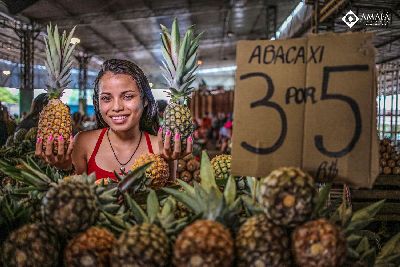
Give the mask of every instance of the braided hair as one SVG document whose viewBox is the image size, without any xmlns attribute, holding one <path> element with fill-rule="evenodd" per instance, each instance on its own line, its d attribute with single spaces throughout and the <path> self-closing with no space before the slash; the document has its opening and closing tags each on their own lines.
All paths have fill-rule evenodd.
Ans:
<svg viewBox="0 0 400 267">
<path fill-rule="evenodd" d="M 104 74 L 108 71 L 114 74 L 126 74 L 132 77 L 132 78 L 137 84 L 140 90 L 141 98 L 143 102 L 147 101 L 147 105 L 144 109 L 141 117 L 139 127 L 141 131 L 145 131 L 155 135 L 157 132 L 159 125 L 157 113 L 157 105 L 152 94 L 147 78 L 141 69 L 134 63 L 128 60 L 114 59 L 110 59 L 103 63 L 95 81 L 93 100 L 96 117 L 96 125 L 97 129 L 108 127 L 108 126 L 102 117 L 99 108 L 99 83 Z"/>
</svg>

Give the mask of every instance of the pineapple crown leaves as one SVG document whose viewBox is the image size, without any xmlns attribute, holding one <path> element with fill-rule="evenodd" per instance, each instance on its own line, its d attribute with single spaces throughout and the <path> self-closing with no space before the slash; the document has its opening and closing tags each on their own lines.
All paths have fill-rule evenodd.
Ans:
<svg viewBox="0 0 400 267">
<path fill-rule="evenodd" d="M 350 234 L 355 231 L 361 230 L 375 220 L 374 218 L 379 211 L 383 206 L 385 200 L 381 200 L 368 206 L 364 208 L 359 210 L 352 215 L 351 208 L 346 209 L 339 207 L 339 214 L 343 214 L 340 216 L 345 218 L 342 222 L 344 222 L 345 231 L 346 237 Z M 346 217 L 351 218 L 347 220 Z M 344 211 L 340 211 L 341 209 Z"/>
<path fill-rule="evenodd" d="M 330 191 L 332 187 L 332 183 L 326 183 L 320 188 L 312 215 L 312 218 L 317 218 L 323 216 L 321 215 L 327 212 L 325 212 L 327 207 L 326 205 L 329 197 Z"/>
<path fill-rule="evenodd" d="M 400 262 L 400 232 L 394 236 L 383 246 L 378 255 L 377 254 L 377 248 L 370 245 L 368 236 L 372 234 L 374 236 L 378 234 L 367 231 L 365 232 L 369 232 L 366 236 L 360 237 L 362 236 L 351 235 L 347 240 L 348 246 L 348 256 L 350 260 L 361 262 L 365 265 L 362 266 L 375 267 L 382 267 L 399 266 Z"/>
<path fill-rule="evenodd" d="M 115 172 L 114 172 L 116 177 L 119 182 L 118 187 L 119 191 L 122 193 L 126 192 L 129 188 L 133 190 L 133 192 L 137 192 L 145 187 L 147 178 L 145 177 L 145 173 L 146 171 L 154 161 L 150 161 L 132 171 L 131 170 L 126 173 L 122 176 Z"/>
<path fill-rule="evenodd" d="M 129 219 L 128 213 L 119 213 L 114 215 L 104 211 L 100 214 L 100 220 L 98 223 L 99 226 L 103 226 L 108 228 L 114 232 L 118 234 L 119 234 L 130 228 L 135 223 Z"/>
<path fill-rule="evenodd" d="M 31 213 L 31 209 L 28 209 L 19 202 L 14 199 L 9 195 L 6 195 L 0 198 L 0 229 L 3 229 L 0 232 L 7 233 L 19 226 L 27 222 L 29 219 Z M 0 242 L 4 236 L 0 235 Z"/>
<path fill-rule="evenodd" d="M 146 213 L 140 206 L 129 194 L 125 193 L 124 198 L 127 205 L 132 214 L 133 218 L 138 224 L 147 223 L 155 224 L 161 227 L 168 234 L 174 234 L 182 229 L 186 226 L 187 222 L 187 218 L 183 218 L 176 220 L 174 213 L 176 209 L 176 201 L 170 197 L 166 199 L 162 206 L 158 200 L 156 192 L 154 190 L 150 190 L 147 198 L 146 209 Z"/>
<path fill-rule="evenodd" d="M 203 151 L 201 163 L 200 175 L 201 177 L 201 184 L 194 182 L 194 187 L 181 180 L 177 180 L 184 191 L 182 192 L 172 188 L 163 188 L 163 190 L 181 202 L 197 215 L 201 213 L 203 218 L 207 219 L 220 221 L 223 223 L 227 222 L 231 217 L 236 215 L 240 207 L 241 202 L 237 195 L 236 183 L 233 176 L 229 177 L 223 194 L 219 189 L 216 184 L 214 172 L 209 159 L 205 151 Z"/>
<path fill-rule="evenodd" d="M 194 88 L 189 86 L 193 83 L 196 78 L 194 74 L 198 67 L 197 62 L 197 58 L 199 42 L 202 33 L 196 36 L 194 34 L 194 25 L 190 26 L 181 40 L 181 38 L 177 19 L 175 18 L 172 24 L 171 31 L 163 25 L 159 25 L 161 26 L 162 54 L 164 59 L 163 64 L 161 67 L 163 77 L 165 78 L 168 84 L 173 100 L 176 101 L 187 98 L 193 89 Z"/>
<path fill-rule="evenodd" d="M 75 48 L 76 44 L 71 44 L 71 40 L 75 31 L 75 27 L 71 30 L 68 36 L 65 30 L 61 36 L 60 36 L 57 25 L 53 28 L 50 23 L 47 27 L 47 35 L 44 39 L 46 46 L 46 62 L 45 60 L 46 69 L 48 70 L 49 78 L 47 86 L 47 90 L 50 98 L 59 98 L 62 96 L 63 90 L 67 87 L 70 82 L 70 71 L 72 67 L 72 54 Z"/>
<path fill-rule="evenodd" d="M 375 261 L 375 265 L 376 267 L 391 266 L 391 264 L 395 263 L 400 264 L 400 233 L 398 233 L 389 240 L 382 248 L 380 252 L 377 256 Z"/>
<path fill-rule="evenodd" d="M 201 185 L 205 190 L 209 192 L 213 187 L 218 188 L 215 177 L 215 173 L 210 160 L 206 152 L 203 149 L 202 154 L 200 168 Z M 219 191 L 218 190 L 217 194 L 221 192 Z"/>
<path fill-rule="evenodd" d="M 0 170 L 7 175 L 12 178 L 30 187 L 40 191 L 47 191 L 51 183 L 56 182 L 62 179 L 56 169 L 48 166 L 44 172 L 40 167 L 32 158 L 28 157 L 26 161 L 20 160 L 20 167 L 18 168 L 15 166 L 0 159 Z"/>
<path fill-rule="evenodd" d="M 257 178 L 253 177 L 246 177 L 246 182 L 250 191 L 248 194 L 244 194 L 240 196 L 241 199 L 245 209 L 247 213 L 251 216 L 264 213 L 263 209 L 260 205 L 258 201 L 260 192 L 260 182 Z"/>
</svg>

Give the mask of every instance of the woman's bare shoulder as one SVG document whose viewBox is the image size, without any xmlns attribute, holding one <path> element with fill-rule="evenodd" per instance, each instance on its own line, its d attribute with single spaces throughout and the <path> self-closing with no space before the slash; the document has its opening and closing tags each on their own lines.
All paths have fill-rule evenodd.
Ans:
<svg viewBox="0 0 400 267">
<path fill-rule="evenodd" d="M 95 129 L 97 130 L 81 131 L 74 137 L 75 141 L 75 143 L 81 145 L 79 146 L 88 147 L 92 147 L 97 141 L 99 137 L 102 130 L 103 129 Z"/>
</svg>

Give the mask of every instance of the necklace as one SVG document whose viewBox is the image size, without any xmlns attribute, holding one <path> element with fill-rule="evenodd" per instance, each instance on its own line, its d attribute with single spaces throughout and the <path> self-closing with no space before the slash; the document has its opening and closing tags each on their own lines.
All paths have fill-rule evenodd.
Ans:
<svg viewBox="0 0 400 267">
<path fill-rule="evenodd" d="M 107 138 L 109 142 L 111 148 L 115 158 L 120 165 L 121 165 L 120 169 L 122 173 L 125 173 L 125 165 L 129 163 L 135 154 L 141 142 L 142 136 L 142 132 L 140 132 L 140 138 L 138 143 L 133 153 L 129 159 L 126 163 L 121 163 L 117 157 L 110 140 L 109 135 L 109 129 L 111 128 L 108 128 L 107 133 Z"/>
</svg>

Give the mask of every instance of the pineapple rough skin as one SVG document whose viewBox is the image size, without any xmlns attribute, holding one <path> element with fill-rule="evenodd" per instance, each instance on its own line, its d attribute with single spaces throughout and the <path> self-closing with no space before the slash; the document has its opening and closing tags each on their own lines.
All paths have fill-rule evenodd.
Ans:
<svg viewBox="0 0 400 267">
<path fill-rule="evenodd" d="M 167 236 L 163 230 L 154 224 L 145 223 L 140 225 L 135 225 L 123 233 L 113 247 L 111 255 L 111 267 L 123 267 L 127 266 L 146 267 L 153 267 L 166 266 L 170 252 L 169 241 Z"/>
<path fill-rule="evenodd" d="M 289 236 L 285 228 L 275 225 L 264 215 L 257 215 L 246 220 L 244 224 L 240 228 L 236 237 L 235 243 L 236 249 L 236 254 L 238 267 L 246 267 L 267 266 L 272 267 L 291 266 L 291 260 L 289 240 Z"/>
<path fill-rule="evenodd" d="M 231 173 L 231 155 L 227 155 L 223 154 L 215 157 L 211 160 L 211 163 L 214 170 L 216 179 L 228 179 Z"/>
<path fill-rule="evenodd" d="M 65 152 L 67 149 L 70 141 L 69 140 L 72 133 L 72 119 L 71 119 L 69 107 L 63 103 L 58 99 L 52 99 L 44 108 L 40 114 L 38 128 L 38 137 L 42 138 L 42 148 L 45 152 L 49 136 L 52 136 L 53 140 L 53 154 L 57 155 L 58 149 L 58 139 L 61 134 L 65 141 L 64 146 Z"/>
<path fill-rule="evenodd" d="M 65 265 L 71 267 L 106 267 L 110 266 L 110 257 L 111 251 L 116 240 L 113 234 L 104 228 L 96 227 L 91 227 L 86 231 L 80 234 L 70 241 L 64 252 L 64 257 Z"/>
<path fill-rule="evenodd" d="M 332 267 L 341 266 L 346 258 L 347 245 L 345 237 L 338 227 L 324 219 L 317 219 L 319 220 L 310 221 L 301 226 L 297 227 L 293 235 L 292 242 L 295 260 L 299 267 Z"/>
<path fill-rule="evenodd" d="M 150 188 L 157 189 L 163 187 L 168 184 L 169 178 L 169 166 L 167 162 L 159 155 L 153 154 L 145 154 L 137 158 L 131 167 L 132 171 L 139 167 L 151 161 L 153 161 L 150 167 L 146 170 L 145 174 L 148 179 L 150 179 Z"/>
<path fill-rule="evenodd" d="M 234 242 L 228 229 L 221 224 L 217 222 L 209 220 L 197 220 L 182 231 L 177 238 L 174 248 L 174 255 L 173 260 L 176 267 L 228 267 L 232 265 L 234 254 Z"/>
<path fill-rule="evenodd" d="M 190 109 L 186 106 L 175 103 L 172 100 L 169 105 L 167 105 L 164 115 L 163 138 L 164 143 L 165 141 L 165 137 L 168 130 L 171 132 L 171 137 L 170 141 L 171 147 L 174 147 L 174 137 L 175 133 L 180 133 L 181 147 L 181 151 L 186 151 L 187 142 L 187 138 L 193 133 L 194 129 L 193 120 Z"/>
<path fill-rule="evenodd" d="M 271 172 L 270 175 L 265 178 L 261 181 L 260 196 L 259 202 L 261 203 L 268 218 L 274 223 L 281 226 L 285 226 L 294 227 L 308 220 L 313 210 L 316 199 L 316 189 L 314 181 L 312 177 L 298 168 L 290 167 L 283 167 Z"/>
<path fill-rule="evenodd" d="M 94 224 L 97 218 L 98 212 L 97 198 L 93 188 L 89 184 L 73 180 L 72 181 L 64 180 L 51 187 L 48 191 L 42 201 L 42 213 L 43 221 L 58 234 L 65 237 L 68 237 L 80 232 L 84 231 Z"/>
<path fill-rule="evenodd" d="M 30 267 L 34 266 L 47 267 L 52 267 L 57 266 L 58 262 L 59 249 L 59 245 L 55 237 L 47 231 L 45 225 L 37 223 L 39 224 L 27 224 L 11 233 L 3 245 L 2 256 L 2 262 L 4 266 L 13 267 Z"/>
</svg>

